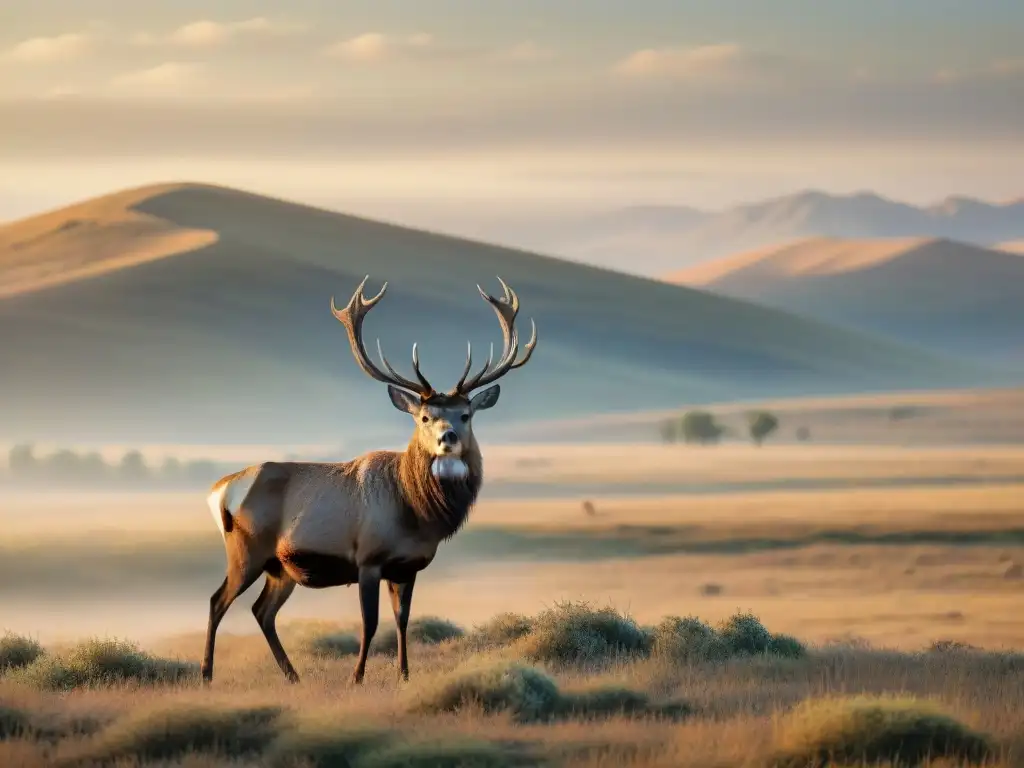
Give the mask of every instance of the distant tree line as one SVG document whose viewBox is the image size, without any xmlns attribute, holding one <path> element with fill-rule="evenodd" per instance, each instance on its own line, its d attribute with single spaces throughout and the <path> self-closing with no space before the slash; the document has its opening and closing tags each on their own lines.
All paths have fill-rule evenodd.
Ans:
<svg viewBox="0 0 1024 768">
<path fill-rule="evenodd" d="M 159 487 L 176 488 L 192 488 L 210 484 L 220 477 L 238 467 L 203 459 L 183 461 L 173 457 L 166 458 L 158 465 L 149 465 L 139 450 L 127 450 L 118 462 L 108 463 L 98 451 L 78 452 L 68 449 L 60 449 L 45 455 L 39 454 L 32 444 L 18 444 L 9 449 L 7 479 L 14 484 L 38 486 L 42 485 L 105 488 Z"/>
<path fill-rule="evenodd" d="M 693 410 L 685 413 L 680 417 L 669 419 L 661 423 L 661 434 L 663 441 L 668 443 L 683 442 L 691 444 L 716 444 L 725 436 L 730 434 L 729 428 L 719 422 L 713 414 L 707 411 Z M 760 446 L 767 438 L 778 430 L 780 422 L 777 416 L 766 410 L 748 412 L 746 420 L 747 433 L 754 444 Z M 809 433 L 804 426 L 798 430 L 797 438 L 803 441 L 809 439 Z"/>
</svg>

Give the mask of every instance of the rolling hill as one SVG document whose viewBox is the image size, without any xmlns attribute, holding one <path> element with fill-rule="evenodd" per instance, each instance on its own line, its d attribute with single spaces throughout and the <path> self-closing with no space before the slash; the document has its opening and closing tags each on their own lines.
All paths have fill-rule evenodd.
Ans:
<svg viewBox="0 0 1024 768">
<path fill-rule="evenodd" d="M 991 203 L 964 197 L 949 197 L 935 205 L 919 207 L 866 192 L 848 195 L 833 195 L 818 191 L 806 191 L 716 211 L 704 212 L 681 206 L 632 207 L 563 221 L 535 228 L 517 227 L 498 239 L 558 255 L 604 266 L 623 265 L 636 274 L 655 275 L 748 250 L 773 246 L 781 242 L 819 236 L 841 238 L 888 238 L 921 237 L 952 239 L 987 246 L 1024 237 L 1024 200 L 1002 204 Z"/>
<path fill-rule="evenodd" d="M 410 344 L 418 339 L 425 372 L 437 387 L 450 387 L 461 370 L 468 338 L 482 360 L 487 344 L 500 339 L 493 314 L 476 293 L 476 282 L 496 293 L 498 274 L 519 291 L 523 319 L 536 318 L 540 341 L 530 365 L 509 375 L 500 406 L 477 426 L 483 432 L 514 422 L 672 406 L 682 402 L 929 386 L 957 386 L 977 380 L 977 371 L 897 344 L 708 293 L 514 250 L 414 230 L 219 187 L 175 183 L 130 190 L 0 227 L 0 389 L 4 414 L 0 429 L 2 439 L 224 443 L 303 442 L 345 444 L 407 436 L 407 418 L 390 407 L 383 386 L 367 378 L 353 362 L 343 329 L 328 311 L 332 294 L 344 303 L 364 275 L 369 274 L 368 293 L 389 280 L 388 296 L 365 322 L 369 342 L 379 335 L 391 361 L 408 373 Z"/>
<path fill-rule="evenodd" d="M 942 239 L 905 238 L 866 240 L 811 238 L 706 263 L 670 274 L 670 282 L 711 290 L 723 295 L 747 300 L 926 347 L 934 351 L 1024 369 L 1024 259 L 1019 255 Z"/>
</svg>

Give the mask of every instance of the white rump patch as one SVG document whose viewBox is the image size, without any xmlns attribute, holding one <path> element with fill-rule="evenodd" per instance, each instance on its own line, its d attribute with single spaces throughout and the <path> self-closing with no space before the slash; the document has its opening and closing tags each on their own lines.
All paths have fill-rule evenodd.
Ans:
<svg viewBox="0 0 1024 768">
<path fill-rule="evenodd" d="M 223 507 L 233 514 L 237 512 L 255 481 L 256 477 L 254 473 L 237 478 L 213 490 L 208 497 L 208 504 L 215 523 L 224 537 L 223 521 L 221 511 Z"/>
<path fill-rule="evenodd" d="M 463 479 L 467 477 L 469 472 L 468 466 L 461 458 L 453 456 L 439 456 L 432 461 L 431 469 L 433 476 L 440 479 Z"/>
</svg>

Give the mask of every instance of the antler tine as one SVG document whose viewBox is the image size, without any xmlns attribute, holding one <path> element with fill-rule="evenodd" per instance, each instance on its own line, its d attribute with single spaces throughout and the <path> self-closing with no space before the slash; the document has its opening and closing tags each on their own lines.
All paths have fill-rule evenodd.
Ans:
<svg viewBox="0 0 1024 768">
<path fill-rule="evenodd" d="M 457 393 L 464 384 L 472 366 L 472 349 L 471 342 L 467 342 L 467 359 L 462 373 L 453 391 Z"/>
<path fill-rule="evenodd" d="M 491 348 L 492 354 L 484 368 L 468 381 L 461 379 L 454 392 L 465 394 L 477 388 L 493 382 L 514 368 L 520 367 L 528 361 L 536 344 L 536 324 L 531 320 L 533 331 L 526 353 L 522 360 L 516 363 L 519 347 L 519 336 L 514 324 L 519 308 L 518 296 L 514 290 L 498 277 L 503 289 L 504 296 L 500 299 L 489 295 L 478 285 L 478 290 L 483 298 L 492 306 L 498 318 L 503 337 L 503 352 L 497 364 L 492 369 L 493 351 L 493 344 Z"/>
<path fill-rule="evenodd" d="M 379 293 L 368 300 L 362 292 L 369 277 L 367 274 L 359 285 L 346 306 L 339 310 L 332 295 L 331 304 L 332 314 L 345 326 L 356 362 L 365 373 L 376 380 L 393 385 L 424 395 L 433 391 L 429 384 L 418 370 L 418 360 L 414 350 L 414 362 L 419 383 L 414 382 L 398 374 L 385 359 L 378 340 L 378 351 L 387 373 L 382 372 L 370 359 L 365 349 L 362 337 L 362 326 L 366 315 L 384 296 L 388 283 L 384 283 Z"/>
<path fill-rule="evenodd" d="M 420 370 L 420 365 L 418 351 L 418 344 L 414 343 L 412 347 L 412 359 L 414 372 L 421 386 L 428 392 L 433 392 L 433 388 Z"/>
</svg>

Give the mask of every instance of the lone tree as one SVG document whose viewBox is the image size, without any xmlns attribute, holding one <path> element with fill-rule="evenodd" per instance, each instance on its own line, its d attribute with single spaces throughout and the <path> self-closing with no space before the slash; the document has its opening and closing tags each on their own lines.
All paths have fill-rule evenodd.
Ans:
<svg viewBox="0 0 1024 768">
<path fill-rule="evenodd" d="M 725 432 L 724 428 L 716 422 L 714 417 L 711 413 L 704 411 L 689 411 L 682 418 L 680 426 L 684 440 L 688 443 L 716 443 Z"/>
<path fill-rule="evenodd" d="M 748 414 L 748 426 L 750 435 L 755 444 L 759 446 L 762 444 L 765 438 L 778 429 L 779 421 L 775 415 L 766 411 L 756 411 Z"/>
</svg>

